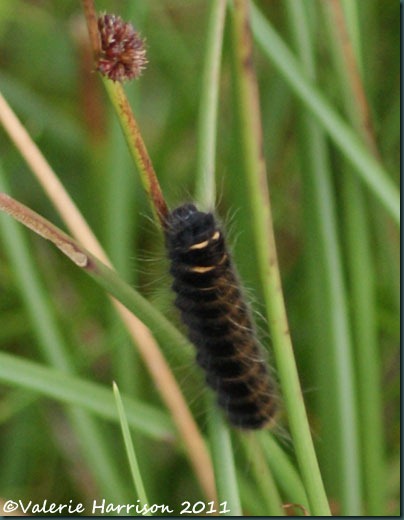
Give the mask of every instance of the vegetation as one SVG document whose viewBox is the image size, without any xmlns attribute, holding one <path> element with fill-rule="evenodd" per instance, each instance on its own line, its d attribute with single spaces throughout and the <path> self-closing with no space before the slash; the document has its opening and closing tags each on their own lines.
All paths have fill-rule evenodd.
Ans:
<svg viewBox="0 0 404 520">
<path fill-rule="evenodd" d="M 75 237 L 74 250 L 85 256 L 70 255 L 73 264 L 48 242 L 27 231 L 8 215 L 0 214 L 0 384 L 3 398 L 0 407 L 0 500 L 83 504 L 90 515 L 92 503 L 168 505 L 177 516 L 188 500 L 192 513 L 204 514 L 214 507 L 226 514 L 277 515 L 286 514 L 341 515 L 399 515 L 399 189 L 399 11 L 394 2 L 347 0 L 263 0 L 249 4 L 260 105 L 254 106 L 254 76 L 248 77 L 242 58 L 248 44 L 241 39 L 244 0 L 151 0 L 140 2 L 95 1 L 97 10 L 118 14 L 134 24 L 146 41 L 148 66 L 139 79 L 123 84 L 169 208 L 194 199 L 204 209 L 215 209 L 226 226 L 240 274 L 256 314 L 260 337 L 277 375 L 284 407 L 275 429 L 244 434 L 227 426 L 206 387 L 173 305 L 162 234 L 142 184 L 142 174 L 128 149 L 116 112 L 116 87 L 96 74 L 80 2 L 3 0 L 0 5 L 0 90 L 62 183 L 54 186 L 50 173 L 40 179 L 32 166 L 33 153 L 29 140 L 18 144 L 8 131 L 0 130 L 0 189 Z M 96 262 L 86 250 L 108 264 L 81 223 L 68 221 L 76 211 L 64 194 L 70 195 L 103 247 L 117 273 Z M 152 337 L 111 302 L 109 292 L 131 310 L 152 331 Z M 283 292 L 277 291 L 277 266 L 268 261 L 274 257 L 273 229 Z M 49 239 L 71 241 L 46 223 Z M 5 128 L 12 118 L 0 102 L 0 121 Z M 260 161 L 260 125 L 266 169 Z M 260 124 L 253 118 L 258 107 Z"/>
</svg>

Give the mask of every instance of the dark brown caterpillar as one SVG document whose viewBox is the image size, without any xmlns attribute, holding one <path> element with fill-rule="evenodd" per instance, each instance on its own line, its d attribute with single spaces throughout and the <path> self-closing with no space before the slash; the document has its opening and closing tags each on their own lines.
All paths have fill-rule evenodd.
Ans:
<svg viewBox="0 0 404 520">
<path fill-rule="evenodd" d="M 197 362 L 206 372 L 207 383 L 217 392 L 218 402 L 224 409 L 230 422 L 237 427 L 249 429 L 259 429 L 269 424 L 274 417 L 277 407 L 275 396 L 275 388 L 257 340 L 250 311 L 245 302 L 239 284 L 238 278 L 225 243 L 225 238 L 212 213 L 199 212 L 193 204 L 184 204 L 173 211 L 168 215 L 165 232 L 166 244 L 171 262 L 170 271 L 174 278 L 172 288 L 177 294 L 175 303 L 181 312 L 182 321 L 188 326 L 189 337 L 197 349 Z"/>
</svg>

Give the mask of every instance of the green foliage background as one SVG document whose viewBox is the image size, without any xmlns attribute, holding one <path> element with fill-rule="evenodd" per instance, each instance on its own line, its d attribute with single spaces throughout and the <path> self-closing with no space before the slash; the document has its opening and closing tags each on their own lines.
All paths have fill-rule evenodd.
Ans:
<svg viewBox="0 0 404 520">
<path fill-rule="evenodd" d="M 260 91 L 265 153 L 275 230 L 286 304 L 298 368 L 326 490 L 334 513 L 354 514 L 345 495 L 340 431 L 344 419 L 337 411 L 338 394 L 346 383 L 338 380 L 331 342 L 337 341 L 330 309 L 338 298 L 324 280 L 341 275 L 352 349 L 354 402 L 359 433 L 358 458 L 361 489 L 357 493 L 362 514 L 399 514 L 399 297 L 399 242 L 396 224 L 380 201 L 377 189 L 367 189 L 330 138 L 324 139 L 314 157 L 326 155 L 328 192 L 319 195 L 319 207 L 313 197 L 317 189 L 310 174 L 314 139 L 306 111 L 289 82 L 258 44 L 255 56 Z M 11 104 L 104 245 L 120 274 L 176 323 L 161 234 L 150 220 L 151 212 L 112 109 L 88 58 L 79 2 L 3 0 L 0 4 L 0 90 Z M 3 352 L 46 365 L 54 364 L 45 345 L 47 336 L 65 345 L 78 376 L 110 388 L 112 379 L 118 383 L 120 391 L 150 405 L 166 425 L 167 415 L 144 367 L 103 292 L 45 242 L 24 232 L 22 238 L 28 253 L 23 271 L 31 275 L 24 282 L 3 225 L 0 229 L 0 345 Z M 96 1 L 97 8 L 122 15 L 140 29 L 147 42 L 149 65 L 143 77 L 126 88 L 169 205 L 173 207 L 192 198 L 197 162 L 197 126 L 209 2 L 205 0 Z M 87 502 L 99 496 L 118 503 L 133 502 L 130 474 L 118 425 L 97 417 L 95 434 L 104 438 L 111 467 L 106 464 L 104 485 L 111 478 L 108 494 L 82 452 L 91 451 L 74 426 L 79 419 L 57 396 L 52 400 L 34 392 L 27 381 L 9 386 L 0 366 L 0 496 L 5 499 Z M 382 165 L 398 185 L 399 144 L 399 8 L 396 2 L 350 0 L 355 3 L 364 82 Z M 238 268 L 256 311 L 263 312 L 262 290 L 254 257 L 254 243 L 241 153 L 230 29 L 226 23 L 221 74 L 217 154 L 218 201 L 216 210 L 228 227 Z M 149 501 L 177 505 L 203 498 L 180 446 L 136 431 L 134 441 Z M 314 82 L 336 112 L 351 124 L 337 63 L 333 57 L 333 36 L 322 1 L 309 0 L 303 3 L 307 11 L 317 72 Z M 1 183 L 14 197 L 63 227 L 58 217 L 3 130 L 0 130 Z M 183 356 L 162 346 L 202 430 L 207 431 L 203 380 L 189 353 Z M 285 0 L 264 0 L 256 4 L 303 64 L 292 6 Z M 235 458 L 244 513 L 266 514 L 248 459 L 235 436 Z M 34 279 L 50 312 L 50 321 L 39 325 L 35 318 L 40 305 L 30 300 L 29 280 Z M 295 461 L 285 419 L 278 443 Z M 264 344 L 270 343 L 265 320 L 258 318 Z M 379 404 L 365 419 L 362 412 L 368 400 Z M 369 330 L 373 331 L 374 349 L 363 339 Z M 332 205 L 331 229 L 320 225 L 329 219 L 328 206 Z M 341 272 L 327 271 L 326 258 Z M 363 371 L 364 361 L 370 360 L 372 372 Z M 358 296 L 361 287 L 369 284 L 371 291 Z M 329 229 L 335 230 L 336 250 Z M 294 501 L 283 492 L 282 502 Z"/>
</svg>

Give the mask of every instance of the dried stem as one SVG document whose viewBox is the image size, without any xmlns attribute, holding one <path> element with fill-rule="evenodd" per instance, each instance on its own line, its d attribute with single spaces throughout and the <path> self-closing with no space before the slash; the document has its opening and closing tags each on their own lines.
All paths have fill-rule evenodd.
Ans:
<svg viewBox="0 0 404 520">
<path fill-rule="evenodd" d="M 101 53 L 101 45 L 97 21 L 97 15 L 95 9 L 93 0 L 82 0 L 83 9 L 87 23 L 91 45 L 93 52 L 95 61 L 96 59 L 97 61 Z"/>
<path fill-rule="evenodd" d="M 360 120 L 358 123 L 359 129 L 366 143 L 370 150 L 377 159 L 380 159 L 380 154 L 376 143 L 370 110 L 357 62 L 351 40 L 348 33 L 346 22 L 342 6 L 340 0 L 330 0 L 330 5 L 335 21 L 336 36 L 340 39 L 342 52 L 344 57 L 348 74 L 347 75 L 351 83 L 351 89 L 356 101 L 357 110 Z"/>
<path fill-rule="evenodd" d="M 0 192 L 0 210 L 2 210 L 45 239 L 50 241 L 75 263 L 78 267 L 85 267 L 88 262 L 88 257 L 71 238 L 38 214 L 6 194 Z"/>
<path fill-rule="evenodd" d="M 198 429 L 175 379 L 151 333 L 147 327 L 121 304 L 111 297 L 113 303 L 125 324 L 145 363 L 159 391 L 162 398 L 173 417 L 177 428 L 183 440 L 189 457 L 201 486 L 209 500 L 214 500 L 216 495 L 212 463 L 204 441 Z M 74 236 L 95 256 L 107 265 L 111 266 L 110 261 L 78 209 L 65 190 L 63 186 L 25 129 L 1 95 L 0 96 L 0 121 L 21 154 L 24 158 L 51 201 Z"/>
</svg>

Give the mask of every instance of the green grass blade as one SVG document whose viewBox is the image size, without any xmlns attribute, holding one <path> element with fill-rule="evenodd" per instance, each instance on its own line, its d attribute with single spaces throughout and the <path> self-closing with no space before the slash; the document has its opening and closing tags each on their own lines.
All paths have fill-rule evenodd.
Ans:
<svg viewBox="0 0 404 520">
<path fill-rule="evenodd" d="M 267 516 L 281 517 L 285 515 L 285 511 L 282 505 L 282 500 L 275 480 L 271 468 L 268 464 L 262 448 L 259 435 L 250 436 L 242 435 L 240 440 L 246 454 L 252 476 L 255 481 L 255 486 L 259 492 L 261 509 L 261 514 Z"/>
<path fill-rule="evenodd" d="M 118 422 L 118 416 L 114 399 L 109 388 L 103 386 L 37 363 L 21 359 L 15 356 L 0 352 L 0 379 L 3 383 L 20 387 L 45 396 L 59 402 L 77 405 L 104 419 Z M 151 406 L 125 396 L 124 400 L 126 412 L 130 426 L 143 433 L 157 439 L 164 440 L 172 440 L 175 436 L 175 432 L 171 421 L 165 413 Z"/>
<path fill-rule="evenodd" d="M 369 153 L 355 133 L 332 108 L 322 94 L 308 79 L 301 66 L 271 25 L 252 3 L 252 25 L 255 37 L 264 52 L 287 82 L 289 86 L 332 139 L 363 181 L 398 225 L 400 221 L 400 200 L 398 190 L 383 167 Z"/>
<path fill-rule="evenodd" d="M 289 501 L 300 505 L 309 511 L 309 505 L 306 492 L 300 477 L 298 473 L 288 457 L 271 434 L 264 432 L 260 437 L 261 442 L 267 462 L 280 488 Z"/>
<path fill-rule="evenodd" d="M 215 165 L 217 126 L 218 97 L 220 73 L 220 64 L 226 6 L 226 0 L 211 0 L 209 22 L 206 39 L 206 51 L 199 109 L 198 150 L 197 170 L 195 192 L 195 198 L 203 208 L 210 209 L 215 207 L 216 198 Z"/>
<path fill-rule="evenodd" d="M 347 165 L 343 164 L 342 188 L 343 220 L 348 273 L 350 282 L 352 309 L 353 332 L 355 340 L 355 356 L 358 381 L 358 397 L 364 481 L 366 496 L 366 513 L 372 515 L 381 515 L 386 511 L 385 496 L 385 485 L 386 479 L 384 457 L 383 415 L 381 383 L 381 366 L 377 332 L 377 317 L 376 278 L 374 266 L 374 256 L 371 246 L 371 234 L 369 208 L 361 186 L 357 180 L 349 175 Z M 335 30 L 335 11 L 325 4 L 324 9 L 325 20 L 331 36 L 332 53 L 342 99 L 347 114 L 352 124 L 372 151 L 377 153 L 373 137 L 363 125 L 364 116 L 362 110 L 366 108 L 359 103 L 350 72 L 345 59 L 347 46 L 350 42 L 345 40 L 343 45 L 341 37 Z M 359 51 L 362 38 L 358 22 L 357 3 L 344 4 L 348 7 L 344 21 L 350 29 L 349 35 L 354 37 L 358 70 L 362 69 Z"/>
<path fill-rule="evenodd" d="M 247 65 L 252 62 L 244 46 L 247 37 L 246 24 L 242 10 L 237 8 L 245 5 L 241 2 L 236 4 L 234 11 L 234 44 L 236 56 L 236 84 L 238 95 L 239 120 L 245 173 L 248 187 L 249 204 L 251 211 L 258 266 L 268 319 L 270 326 L 276 363 L 295 448 L 313 515 L 330 515 L 329 508 L 311 436 L 291 342 L 282 290 L 278 264 L 266 175 L 261 146 L 262 141 L 259 114 L 258 92 L 251 77 L 254 73 Z"/>
<path fill-rule="evenodd" d="M 305 161 L 300 169 L 306 174 L 305 189 L 310 190 L 308 198 L 315 209 L 315 222 L 309 232 L 313 232 L 318 227 L 318 245 L 321 250 L 321 260 L 324 267 L 324 296 L 323 305 L 327 307 L 330 317 L 329 323 L 332 341 L 329 346 L 333 354 L 337 392 L 336 399 L 339 429 L 336 433 L 336 446 L 340 446 L 341 472 L 341 497 L 344 514 L 361 514 L 361 469 L 359 453 L 359 441 L 356 402 L 356 384 L 353 363 L 353 347 L 350 334 L 349 312 L 344 281 L 342 257 L 338 237 L 338 228 L 330 170 L 328 165 L 326 144 L 322 130 L 308 114 L 302 114 L 300 121 L 301 154 Z M 308 17 L 303 4 L 288 1 L 287 5 L 292 35 L 307 77 L 315 79 L 315 66 Z"/>
<path fill-rule="evenodd" d="M 113 391 L 119 415 L 119 419 L 125 446 L 133 480 L 134 486 L 140 501 L 140 506 L 143 507 L 148 505 L 148 501 L 142 478 L 132 440 L 124 407 L 118 387 L 114 381 L 113 384 Z M 148 511 L 144 513 L 144 515 L 150 516 L 150 512 Z"/>
<path fill-rule="evenodd" d="M 214 468 L 216 485 L 219 503 L 226 502 L 228 512 L 224 515 L 233 517 L 236 516 L 242 516 L 242 512 L 236 476 L 236 473 L 231 439 L 228 426 L 225 422 L 221 412 L 210 398 L 209 415 L 209 437 Z"/>
<path fill-rule="evenodd" d="M 10 260 L 14 267 L 15 279 L 21 290 L 21 295 L 30 317 L 34 333 L 37 338 L 39 347 L 44 358 L 55 367 L 67 373 L 73 373 L 73 363 L 69 355 L 69 350 L 59 330 L 55 320 L 55 316 L 37 270 L 34 265 L 27 242 L 20 227 L 16 222 L 4 215 L 0 215 L 0 228 Z M 121 500 L 125 499 L 121 479 L 113 461 L 110 451 L 94 420 L 81 410 L 73 408 L 67 408 L 67 414 L 73 426 L 82 449 L 82 454 L 95 477 L 105 496 L 111 496 Z M 7 185 L 0 166 L 0 189 L 5 189 Z"/>
<path fill-rule="evenodd" d="M 1 197 L 2 210 L 8 213 L 32 230 L 44 238 L 49 240 L 77 266 L 81 268 L 102 287 L 134 314 L 153 331 L 156 338 L 161 340 L 162 345 L 174 345 L 179 349 L 188 344 L 186 338 L 151 304 L 136 291 L 119 277 L 116 272 L 101 262 L 78 243 L 61 230 L 35 212 L 5 194 L 0 193 Z M 186 351 L 176 353 L 180 358 L 186 356 Z"/>
</svg>

